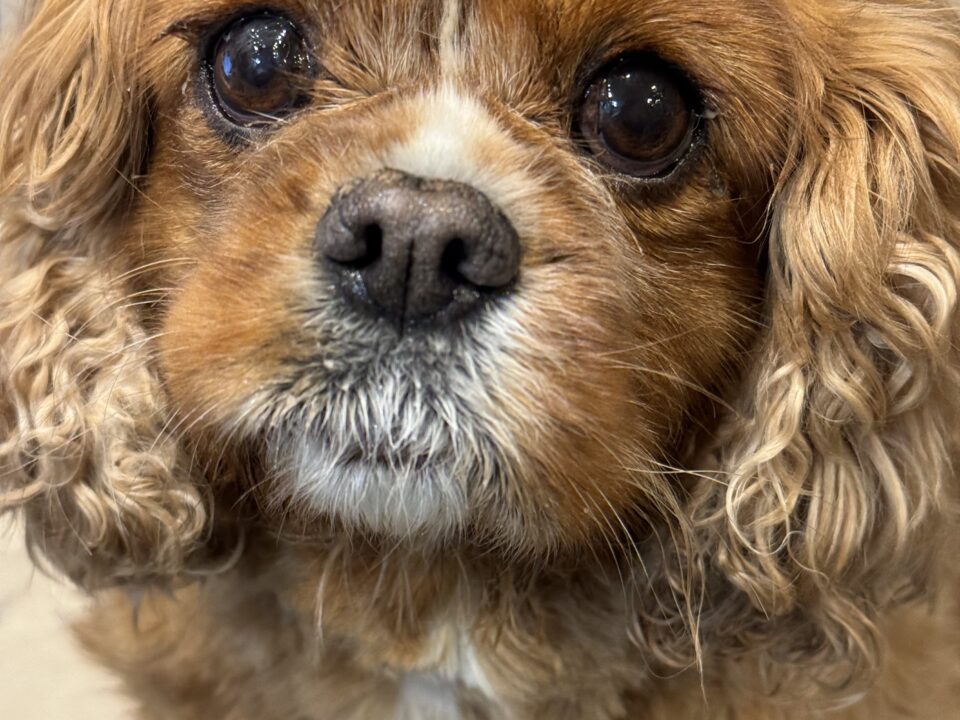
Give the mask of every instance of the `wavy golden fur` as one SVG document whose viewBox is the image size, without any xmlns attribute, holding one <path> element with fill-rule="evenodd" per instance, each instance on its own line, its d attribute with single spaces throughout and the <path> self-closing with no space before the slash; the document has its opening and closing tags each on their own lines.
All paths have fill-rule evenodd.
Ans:
<svg viewBox="0 0 960 720">
<path fill-rule="evenodd" d="M 92 50 L 94 27 L 107 34 L 109 9 L 74 3 L 48 3 L 41 10 L 27 37 L 58 52 L 36 54 L 30 74 L 3 74 L 10 100 L 2 105 L 5 150 L 2 159 L 4 198 L 2 318 L 3 471 L 7 486 L 3 498 L 6 507 L 25 507 L 30 517 L 28 536 L 31 548 L 41 547 L 76 579 L 91 582 L 174 572 L 182 566 L 184 546 L 201 533 L 205 520 L 197 489 L 178 474 L 177 443 L 160 436 L 166 418 L 159 380 L 147 361 L 146 336 L 116 282 L 96 258 L 109 234 L 107 213 L 128 201 L 127 169 L 138 161 L 129 154 L 142 152 L 142 121 L 116 92 L 123 78 L 108 67 L 127 74 L 120 37 L 102 37 L 94 44 L 114 57 Z M 38 115 L 26 106 L 35 102 Z"/>
<path fill-rule="evenodd" d="M 101 659 L 126 677 L 149 719 L 418 718 L 409 694 L 452 695 L 462 718 L 808 718 L 834 707 L 839 718 L 940 718 L 960 706 L 960 621 L 957 546 L 960 228 L 960 21 L 954 8 L 934 1 L 775 0 L 663 2 L 532 0 L 457 3 L 459 41 L 434 46 L 450 29 L 449 2 L 396 2 L 296 0 L 268 3 L 324 27 L 322 60 L 335 80 L 318 81 L 318 109 L 245 155 L 214 137 L 188 88 L 195 71 L 193 26 L 246 8 L 236 1 L 41 0 L 0 71 L 0 507 L 25 513 L 30 549 L 100 598 L 81 635 Z M 468 354 L 447 399 L 396 391 L 431 421 L 429 446 L 466 477 L 469 517 L 396 531 L 311 503 L 293 478 L 286 439 L 295 398 L 303 427 L 337 435 L 323 420 L 335 400 L 302 401 L 314 350 L 303 327 L 326 341 L 331 364 L 364 351 L 337 345 L 341 318 L 309 320 L 293 297 L 323 294 L 304 268 L 304 239 L 336 188 L 381 161 L 454 92 L 429 85 L 439 66 L 456 66 L 455 92 L 474 95 L 481 177 L 528 243 L 526 294 L 515 310 L 451 351 Z M 671 191 L 632 194 L 569 148 L 561 100 L 590 51 L 637 42 L 657 49 L 700 79 L 717 106 L 704 162 Z M 395 445 L 423 450 L 382 410 Z M 364 422 L 351 397 L 336 397 L 354 428 Z M 385 398 L 410 364 L 379 378 Z"/>
</svg>

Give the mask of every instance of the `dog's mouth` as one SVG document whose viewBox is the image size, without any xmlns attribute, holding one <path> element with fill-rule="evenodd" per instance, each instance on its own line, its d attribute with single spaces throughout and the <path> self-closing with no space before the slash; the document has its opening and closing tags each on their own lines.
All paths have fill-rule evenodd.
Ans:
<svg viewBox="0 0 960 720">
<path fill-rule="evenodd" d="M 341 447 L 335 437 L 317 436 L 280 449 L 279 459 L 290 471 L 291 485 L 287 490 L 298 504 L 326 516 L 336 518 L 358 528 L 400 536 L 428 534 L 442 536 L 459 531 L 466 521 L 474 490 L 483 483 L 476 471 L 480 464 L 474 460 L 459 461 L 449 449 L 436 448 L 434 452 L 408 446 L 363 448 L 355 444 Z"/>
<path fill-rule="evenodd" d="M 501 425 L 487 391 L 491 386 L 479 348 L 454 347 L 448 340 L 440 347 L 405 338 L 385 352 L 378 344 L 354 345 L 352 354 L 310 362 L 292 385 L 277 388 L 270 398 L 272 421 L 266 423 L 271 470 L 289 480 L 277 488 L 305 509 L 377 532 L 399 535 L 458 532 L 465 524 L 477 489 L 496 487 L 505 477 L 505 454 L 490 429 Z"/>
<path fill-rule="evenodd" d="M 429 453 L 415 450 L 409 447 L 387 448 L 380 445 L 370 448 L 365 448 L 358 445 L 352 449 L 346 452 L 341 464 L 346 467 L 371 466 L 391 470 L 422 473 L 432 464 L 437 463 L 437 457 Z"/>
<path fill-rule="evenodd" d="M 244 434 L 266 448 L 266 472 L 281 480 L 271 484 L 271 492 L 296 503 L 307 514 L 327 516 L 391 534 L 456 531 L 464 526 L 477 493 L 495 494 L 518 466 L 503 396 L 504 365 L 515 361 L 519 305 L 501 296 L 433 329 L 406 322 L 402 326 L 371 311 L 360 312 L 321 283 L 316 287 L 315 302 L 297 308 L 302 319 L 274 380 L 250 394 L 241 408 Z"/>
</svg>

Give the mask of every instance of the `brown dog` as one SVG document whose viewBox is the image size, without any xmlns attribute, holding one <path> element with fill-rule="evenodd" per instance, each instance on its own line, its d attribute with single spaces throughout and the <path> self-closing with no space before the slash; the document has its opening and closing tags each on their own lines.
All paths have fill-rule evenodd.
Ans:
<svg viewBox="0 0 960 720">
<path fill-rule="evenodd" d="M 947 718 L 960 704 L 955 500 L 960 183 L 960 21 L 947 5 L 923 0 L 272 0 L 43 0 L 0 71 L 0 505 L 25 511 L 31 548 L 99 597 L 82 637 L 142 701 L 143 717 L 170 720 L 809 718 L 835 707 L 839 718 Z"/>
</svg>

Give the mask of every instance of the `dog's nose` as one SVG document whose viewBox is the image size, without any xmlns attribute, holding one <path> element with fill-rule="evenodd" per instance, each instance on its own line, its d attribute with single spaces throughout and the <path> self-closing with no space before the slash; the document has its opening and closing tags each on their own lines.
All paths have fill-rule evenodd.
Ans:
<svg viewBox="0 0 960 720">
<path fill-rule="evenodd" d="M 521 251 L 518 235 L 512 224 L 486 196 L 471 186 L 455 182 L 423 179 L 396 171 L 385 171 L 336 194 L 316 230 L 316 246 L 319 257 L 340 276 L 339 288 L 366 311 L 385 317 L 400 327 L 441 323 L 459 316 L 495 294 L 504 292 L 513 285 L 519 272 Z"/>
</svg>

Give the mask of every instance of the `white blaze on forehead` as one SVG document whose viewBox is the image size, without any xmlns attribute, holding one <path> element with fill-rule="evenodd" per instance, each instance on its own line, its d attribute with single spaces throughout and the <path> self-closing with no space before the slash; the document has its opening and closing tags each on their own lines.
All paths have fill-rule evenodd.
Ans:
<svg viewBox="0 0 960 720">
<path fill-rule="evenodd" d="M 534 232 L 537 224 L 537 184 L 527 170 L 528 150 L 520 146 L 498 120 L 474 97 L 452 83 L 446 83 L 438 89 L 425 93 L 414 100 L 417 126 L 409 140 L 388 150 L 382 158 L 383 166 L 423 178 L 454 181 L 470 185 L 481 191 L 511 220 L 522 238 Z"/>
<path fill-rule="evenodd" d="M 460 51 L 461 14 L 462 0 L 444 0 L 444 6 L 440 32 L 439 47 L 441 67 L 444 75 L 457 74 L 461 68 L 462 62 L 462 55 Z"/>
</svg>

